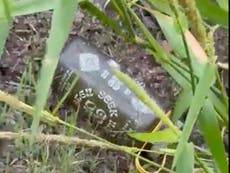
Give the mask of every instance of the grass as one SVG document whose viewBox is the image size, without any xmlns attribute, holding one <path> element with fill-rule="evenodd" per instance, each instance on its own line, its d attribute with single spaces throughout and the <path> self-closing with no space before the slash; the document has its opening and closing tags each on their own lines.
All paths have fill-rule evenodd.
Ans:
<svg viewBox="0 0 230 173">
<path fill-rule="evenodd" d="M 160 170 L 179 173 L 192 172 L 196 169 L 200 169 L 204 172 L 213 172 L 228 173 L 227 157 L 224 149 L 222 129 L 228 129 L 228 99 L 218 72 L 214 50 L 213 31 L 217 24 L 228 29 L 228 10 L 225 6 L 228 2 L 224 0 L 218 0 L 216 4 L 208 0 L 194 3 L 185 2 L 174 0 L 164 1 L 157 5 L 150 1 L 143 3 L 138 3 L 138 1 L 110 0 L 111 7 L 116 13 L 116 18 L 109 17 L 88 1 L 82 0 L 72 0 L 67 3 L 63 0 L 51 1 L 42 1 L 36 2 L 32 0 L 21 1 L 9 0 L 2 0 L 0 4 L 0 55 L 2 53 L 9 31 L 12 26 L 12 20 L 15 16 L 36 13 L 52 9 L 52 19 L 50 31 L 46 44 L 46 53 L 43 59 L 38 81 L 34 81 L 31 75 L 31 65 L 23 73 L 19 83 L 17 98 L 0 91 L 1 111 L 1 124 L 12 124 L 20 130 L 27 133 L 12 133 L 10 139 L 16 139 L 16 146 L 21 146 L 19 155 L 29 158 L 28 166 L 29 172 L 55 172 L 57 168 L 61 172 L 71 172 L 82 169 L 81 162 L 87 162 L 86 158 L 80 159 L 76 157 L 75 146 L 69 144 L 59 145 L 60 139 L 73 140 L 70 136 L 78 132 L 95 139 L 95 141 L 87 141 L 91 146 L 121 151 L 148 163 Z M 138 133 L 138 140 L 149 141 L 160 142 L 164 141 L 166 148 L 160 148 L 158 152 L 162 150 L 167 151 L 173 151 L 173 163 L 166 168 L 163 162 L 159 163 L 143 158 L 136 154 L 137 148 L 120 146 L 109 142 L 80 128 L 75 126 L 73 114 L 70 123 L 51 114 L 47 106 L 47 101 L 52 80 L 57 63 L 59 55 L 70 32 L 77 6 L 94 16 L 109 28 L 118 34 L 124 41 L 143 46 L 143 47 L 179 85 L 182 91 L 176 102 L 172 111 L 174 121 L 168 118 L 166 114 L 148 95 L 145 91 L 126 75 L 118 71 L 114 72 L 120 80 L 124 82 L 151 110 L 159 118 L 167 129 L 161 132 L 157 131 L 147 134 Z M 156 19 L 165 37 L 173 51 L 169 52 L 165 51 L 157 41 L 154 36 L 147 28 L 137 13 L 137 9 L 142 10 Z M 205 141 L 206 145 L 205 150 L 197 150 L 198 146 L 189 140 L 193 130 L 197 128 L 198 123 L 199 131 Z M 59 147 L 57 151 L 50 148 L 50 144 L 46 143 L 45 137 L 51 137 L 57 127 L 61 127 L 65 130 L 58 133 L 66 136 L 60 136 L 52 141 Z M 28 84 L 35 88 L 35 103 L 31 101 L 25 104 L 24 93 L 24 86 Z M 47 122 L 46 127 L 51 130 L 44 138 L 38 136 L 41 127 L 40 120 Z M 90 154 L 91 160 L 88 172 L 94 170 L 100 159 L 96 156 L 95 161 Z M 19 111 L 19 119 L 14 113 L 12 122 L 6 115 L 11 114 L 13 108 Z M 172 131 L 176 137 L 171 145 L 166 139 Z M 32 115 L 32 119 L 26 120 L 29 122 L 25 128 L 23 124 L 24 115 Z M 147 168 L 139 164 L 136 169 L 141 172 L 145 172 Z M 181 120 L 183 124 L 182 130 L 177 125 L 176 120 Z M 181 118 L 182 114 L 186 114 L 185 122 Z M 85 152 L 83 146 L 78 153 Z M 59 102 L 54 112 L 58 112 Z M 27 139 L 17 139 L 24 135 Z M 219 13 L 212 13 L 213 9 Z M 3 139 L 8 137 L 3 134 Z M 42 143 L 36 143 L 39 139 Z M 205 10 L 204 6 L 209 8 Z M 81 138 L 76 140 L 80 142 Z M 193 25 L 199 26 L 194 28 Z M 186 104 L 183 100 L 187 100 Z M 49 158 L 57 158 L 55 160 Z"/>
</svg>

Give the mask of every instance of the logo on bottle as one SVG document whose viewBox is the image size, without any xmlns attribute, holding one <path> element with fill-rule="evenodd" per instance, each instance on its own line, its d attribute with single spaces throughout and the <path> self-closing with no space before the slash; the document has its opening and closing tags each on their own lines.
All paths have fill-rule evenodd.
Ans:
<svg viewBox="0 0 230 173">
<path fill-rule="evenodd" d="M 85 72 L 98 71 L 100 68 L 99 63 L 99 59 L 97 55 L 89 53 L 84 53 L 80 54 L 79 60 L 80 64 L 80 70 Z"/>
</svg>

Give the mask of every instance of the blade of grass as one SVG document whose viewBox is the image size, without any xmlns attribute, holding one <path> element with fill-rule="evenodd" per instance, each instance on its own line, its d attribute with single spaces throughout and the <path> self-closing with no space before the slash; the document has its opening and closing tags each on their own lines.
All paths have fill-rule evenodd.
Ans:
<svg viewBox="0 0 230 173">
<path fill-rule="evenodd" d="M 225 126 L 229 127 L 228 126 L 228 120 L 229 122 L 228 112 L 228 107 L 225 106 L 216 95 L 212 92 L 209 93 L 209 98 L 211 101 L 213 105 L 216 110 L 220 115 L 223 120 L 224 120 L 225 124 Z"/>
<path fill-rule="evenodd" d="M 39 125 L 40 118 L 41 112 L 44 108 L 48 96 L 49 90 L 52 80 L 58 61 L 59 55 L 67 38 L 73 22 L 75 9 L 78 3 L 78 0 L 70 0 L 67 2 L 64 0 L 58 0 L 55 5 L 55 6 L 52 18 L 51 31 L 49 37 L 47 41 L 47 52 L 45 56 L 43 61 L 40 75 L 40 79 L 38 83 L 36 96 L 35 109 L 35 114 L 31 127 L 33 136 L 36 133 Z"/>
<path fill-rule="evenodd" d="M 125 1 L 123 0 L 111 0 L 110 3 L 114 6 L 118 13 L 121 17 L 123 24 L 126 28 L 127 29 L 127 33 L 133 40 L 135 37 L 135 32 L 133 28 L 133 23 L 130 18 L 127 7 L 128 7 Z"/>
<path fill-rule="evenodd" d="M 155 57 L 157 61 L 165 62 L 169 61 L 169 60 L 166 53 L 162 47 L 160 45 L 155 39 L 152 35 L 151 33 L 145 26 L 141 21 L 134 11 L 129 7 L 128 8 L 128 9 L 130 13 L 134 19 L 136 23 L 142 32 L 145 37 L 148 41 L 151 48 L 155 53 L 156 57 Z"/>
<path fill-rule="evenodd" d="M 204 137 L 205 140 L 211 152 L 216 164 L 219 169 L 219 172 L 226 173 L 228 172 L 228 166 L 224 147 L 221 136 L 221 131 L 220 131 L 217 119 L 217 115 L 218 116 L 211 103 L 210 100 L 206 100 L 206 101 L 200 115 L 198 119 L 198 122 L 199 128 Z"/>
<path fill-rule="evenodd" d="M 183 155 L 182 153 L 178 159 L 178 163 L 179 162 L 177 165 L 176 169 L 176 173 L 191 173 L 193 172 L 194 164 L 194 148 L 192 143 L 186 143 L 183 147 L 182 151 Z"/>
<path fill-rule="evenodd" d="M 203 74 L 203 75 L 200 79 L 198 84 L 197 84 L 194 96 L 191 101 L 191 105 L 189 109 L 182 133 L 180 139 L 179 143 L 176 150 L 177 150 L 173 162 L 173 168 L 177 163 L 178 165 L 178 159 L 182 153 L 183 148 L 186 144 L 188 140 L 194 125 L 197 119 L 200 109 L 202 108 L 205 101 L 209 93 L 211 87 L 215 78 L 215 70 L 216 66 L 208 63 L 209 64 L 206 64 Z"/>
<path fill-rule="evenodd" d="M 188 22 L 185 16 L 185 15 L 180 12 L 177 16 L 179 17 L 175 18 L 175 15 L 172 17 L 163 14 L 158 11 L 151 9 L 138 5 L 135 6 L 139 7 L 153 15 L 157 20 L 165 36 L 174 52 L 174 54 L 178 55 L 181 59 L 187 57 L 186 49 L 185 45 L 183 41 L 183 37 L 181 33 L 183 33 L 187 44 L 189 47 L 189 53 L 192 58 L 197 60 L 198 62 L 203 63 L 207 61 L 207 57 L 204 50 L 202 48 L 199 43 L 192 34 L 188 30 Z M 180 32 L 182 28 L 183 32 Z M 198 64 L 193 65 L 196 67 L 197 65 Z"/>
<path fill-rule="evenodd" d="M 122 31 L 122 29 L 115 21 L 108 17 L 109 16 L 105 14 L 105 13 L 101 11 L 95 6 L 90 2 L 88 1 L 83 1 L 79 3 L 79 6 L 83 9 L 90 13 L 92 15 L 99 19 L 102 23 L 106 25 L 116 32 L 118 34 L 122 36 L 123 38 L 128 39 L 126 34 Z"/>
<path fill-rule="evenodd" d="M 57 0 L 23 0 L 17 1 L 19 0 L 9 0 L 9 7 L 11 11 L 11 16 L 17 16 L 31 14 L 35 13 L 49 10 L 53 9 Z"/>
<path fill-rule="evenodd" d="M 177 65 L 179 64 L 183 66 L 185 65 L 181 63 L 175 56 L 171 55 L 169 55 L 169 58 L 172 60 L 169 62 L 159 61 L 159 63 L 174 79 L 182 88 L 187 88 L 191 87 L 189 79 L 187 72 L 182 69 L 180 65 L 179 68 Z M 154 57 L 156 57 L 157 55 L 153 50 L 149 49 L 146 50 Z M 176 63 L 175 65 L 173 62 L 174 60 Z"/>
<path fill-rule="evenodd" d="M 140 141 L 154 143 L 162 142 L 167 143 L 173 143 L 177 142 L 179 138 L 178 137 L 171 129 L 165 129 L 163 130 L 150 133 L 129 133 L 129 137 L 130 136 L 135 139 Z"/>
<path fill-rule="evenodd" d="M 180 14 L 179 10 L 176 9 L 176 6 L 171 6 L 172 11 L 174 12 L 175 18 L 175 23 L 178 27 L 179 29 L 179 33 L 181 34 L 184 46 L 185 46 L 186 57 L 188 62 L 189 71 L 191 82 L 192 91 L 193 95 L 195 91 L 195 86 L 196 84 L 194 76 L 194 68 L 192 64 L 193 60 L 191 56 L 191 52 L 189 50 L 188 44 L 187 44 L 184 31 L 185 31 L 185 28 L 184 28 L 182 23 L 180 19 Z"/>
<path fill-rule="evenodd" d="M 178 57 L 185 58 L 186 56 L 185 46 L 184 46 L 181 34 L 179 33 L 177 28 L 175 26 L 175 21 L 173 21 L 173 18 L 165 15 L 157 11 L 151 10 L 147 10 L 150 11 L 152 15 L 153 14 L 161 28 L 170 46 L 173 50 L 176 55 L 178 55 Z"/>
<path fill-rule="evenodd" d="M 175 105 L 175 108 L 174 108 L 172 120 L 175 122 L 180 119 L 180 118 L 185 111 L 189 108 L 192 96 L 192 94 L 191 89 L 187 89 L 185 87 L 177 98 Z"/>
<path fill-rule="evenodd" d="M 148 0 L 149 3 L 155 7 L 160 11 L 166 14 L 170 15 L 174 14 L 173 13 L 168 2 L 168 0 L 160 0 L 162 1 L 154 0 Z"/>
<path fill-rule="evenodd" d="M 10 31 L 12 21 L 11 20 L 9 24 L 9 21 L 5 18 L 0 18 L 0 59 L 1 61 L 2 54 L 4 49 L 5 43 L 9 33 L 9 29 Z"/>
<path fill-rule="evenodd" d="M 182 62 L 172 55 L 169 55 L 170 59 L 171 59 L 171 63 L 160 62 L 160 63 L 164 69 L 168 72 L 181 87 L 185 89 L 191 87 L 188 76 L 188 72 L 187 72 L 186 68 Z M 209 92 L 209 96 L 208 96 L 218 113 L 218 116 L 222 118 L 220 119 L 223 119 L 225 126 L 229 127 L 228 126 L 228 107 L 226 107 L 220 99 L 214 92 L 214 86 L 212 86 L 212 90 Z M 156 56 L 156 55 L 152 50 L 148 50 L 148 52 L 154 56 Z M 176 62 L 174 63 L 172 65 L 172 62 Z"/>
<path fill-rule="evenodd" d="M 10 29 L 12 25 L 12 18 L 11 20 L 10 13 L 9 4 L 8 0 L 4 0 L 0 1 L 0 61 L 1 59 L 5 43 L 9 33 Z"/>
<path fill-rule="evenodd" d="M 221 8 L 225 10 L 225 11 L 229 11 L 228 10 L 229 6 L 228 8 L 229 4 L 228 0 L 217 0 L 217 2 Z"/>
<path fill-rule="evenodd" d="M 226 28 L 228 28 L 229 23 L 228 22 L 228 12 L 227 12 L 219 7 L 209 0 L 196 0 L 196 5 L 200 12 L 203 18 L 210 21 L 211 22 L 215 24 L 218 24 Z"/>
</svg>

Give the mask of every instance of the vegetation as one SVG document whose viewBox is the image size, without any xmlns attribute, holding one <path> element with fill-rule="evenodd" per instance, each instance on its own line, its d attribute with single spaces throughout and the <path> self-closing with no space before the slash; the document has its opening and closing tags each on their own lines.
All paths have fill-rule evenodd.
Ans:
<svg viewBox="0 0 230 173">
<path fill-rule="evenodd" d="M 69 144 L 80 144 L 85 146 L 107 148 L 121 151 L 135 157 L 135 161 L 136 167 L 139 172 L 147 172 L 148 168 L 140 164 L 139 160 L 143 160 L 147 163 L 155 167 L 160 171 L 184 173 L 197 171 L 210 173 L 215 172 L 228 173 L 228 158 L 224 146 L 223 139 L 223 135 L 228 132 L 228 97 L 218 72 L 217 59 L 214 48 L 213 33 L 217 27 L 222 27 L 228 29 L 228 0 L 217 0 L 214 2 L 210 0 L 195 1 L 179 0 L 148 0 L 141 2 L 137 0 L 109 0 L 107 2 L 116 13 L 116 17 L 111 18 L 89 1 L 85 0 L 52 0 L 48 1 L 44 0 L 0 0 L 0 54 L 2 54 L 14 17 L 22 15 L 31 14 L 49 10 L 52 10 L 52 21 L 49 36 L 46 42 L 46 54 L 44 58 L 40 72 L 40 77 L 36 86 L 36 100 L 34 104 L 28 105 L 13 96 L 9 95 L 0 90 L 0 101 L 19 111 L 24 112 L 28 115 L 32 115 L 33 119 L 31 126 L 31 135 L 28 133 L 0 133 L 0 138 L 5 138 L 14 139 L 20 136 L 28 138 L 31 145 L 37 140 L 45 142 L 46 136 L 38 135 L 40 120 L 44 121 L 53 126 L 58 124 L 85 134 L 94 138 L 96 140 L 86 142 L 82 139 L 74 138 L 66 136 L 57 136 L 47 135 L 49 140 Z M 165 143 L 167 147 L 160 148 L 156 151 L 148 151 L 162 154 L 164 158 L 162 163 L 156 163 L 140 156 L 141 149 L 116 145 L 98 137 L 76 126 L 70 122 L 66 122 L 60 119 L 56 116 L 45 110 L 52 80 L 58 62 L 58 58 L 71 29 L 75 11 L 80 8 L 83 9 L 96 18 L 113 31 L 126 42 L 130 42 L 142 46 L 168 73 L 177 83 L 181 90 L 179 95 L 171 112 L 166 113 L 147 95 L 145 91 L 126 75 L 121 72 L 114 69 L 114 73 L 148 106 L 161 121 L 152 133 L 132 133 L 129 135 L 136 139 L 144 142 Z M 140 9 L 152 15 L 157 21 L 164 36 L 172 49 L 169 53 L 160 45 L 152 34 L 142 22 L 139 17 L 135 9 Z M 194 129 L 198 129 L 206 144 L 205 148 L 196 145 L 189 140 L 190 135 Z M 167 160 L 167 156 L 173 156 L 173 162 L 170 168 L 164 167 Z M 181 129 L 176 122 L 182 119 L 184 115 L 186 118 Z M 161 125 L 166 125 L 165 130 L 158 131 Z"/>
</svg>

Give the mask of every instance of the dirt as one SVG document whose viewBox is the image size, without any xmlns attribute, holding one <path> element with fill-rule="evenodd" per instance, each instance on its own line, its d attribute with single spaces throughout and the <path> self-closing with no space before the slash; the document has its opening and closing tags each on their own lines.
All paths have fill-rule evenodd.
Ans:
<svg viewBox="0 0 230 173">
<path fill-rule="evenodd" d="M 73 26 L 69 36 L 69 40 L 79 35 L 91 41 L 104 53 L 114 58 L 121 66 L 122 70 L 134 78 L 145 83 L 153 95 L 161 100 L 168 111 L 172 106 L 177 92 L 175 83 L 159 65 L 140 47 L 130 44 L 124 42 L 111 31 L 104 27 L 95 19 L 81 11 L 76 11 Z M 51 20 L 51 12 L 45 12 L 15 18 L 13 27 L 7 40 L 5 49 L 0 64 L 0 89 L 10 93 L 16 93 L 20 78 L 29 64 L 32 66 L 32 72 L 36 83 L 38 73 L 45 50 L 45 42 L 47 38 Z M 82 159 L 82 157 L 86 160 L 98 160 L 99 163 L 87 163 L 74 168 L 80 170 L 84 173 L 89 172 L 123 172 L 127 172 L 133 166 L 130 158 L 118 152 L 83 149 L 79 149 L 79 151 L 74 151 L 74 158 L 78 161 Z M 26 152 L 26 147 L 22 149 L 19 144 L 0 140 L 0 172 L 4 170 L 10 172 L 24 172 L 29 170 L 30 164 L 30 153 Z M 28 128 L 31 120 L 24 118 L 23 114 L 0 104 L 0 112 L 2 116 L 0 119 L 0 129 L 15 131 Z M 216 44 L 215 45 L 219 61 L 224 62 L 228 62 L 228 33 L 220 28 L 215 35 Z M 159 28 L 154 20 L 151 20 L 148 15 L 142 13 L 141 17 L 148 27 L 155 35 L 159 35 Z M 22 97 L 23 101 L 27 97 L 34 96 L 34 88 L 23 91 L 24 95 Z M 80 158 L 75 156 L 82 151 L 84 151 Z M 60 146 L 53 147 L 59 151 Z M 36 166 L 41 168 L 41 162 Z M 163 41 L 157 36 L 159 42 Z M 226 88 L 229 86 L 225 82 Z M 226 76 L 224 81 L 228 79 Z M 48 162 L 52 164 L 52 160 Z M 62 132 L 62 130 L 57 130 Z M 56 163 L 61 163 L 57 161 Z"/>
</svg>

